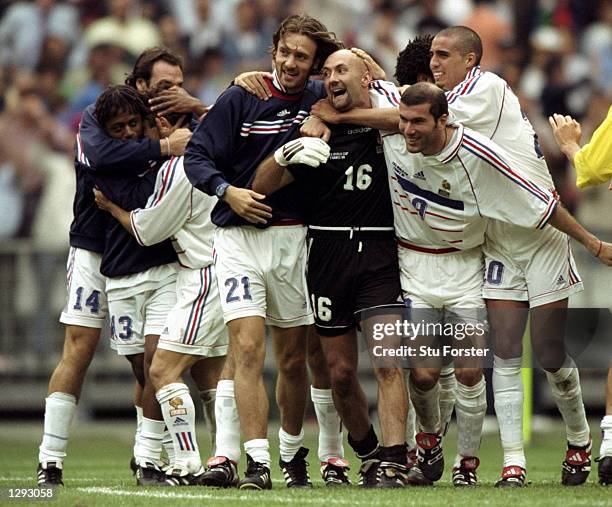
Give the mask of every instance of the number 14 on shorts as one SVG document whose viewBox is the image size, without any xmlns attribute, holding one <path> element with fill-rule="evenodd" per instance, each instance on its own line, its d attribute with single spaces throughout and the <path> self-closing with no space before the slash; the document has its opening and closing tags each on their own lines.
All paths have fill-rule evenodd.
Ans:
<svg viewBox="0 0 612 507">
<path fill-rule="evenodd" d="M 89 296 L 85 300 L 85 306 L 89 308 L 90 312 L 94 314 L 98 314 L 100 309 L 100 291 L 94 289 Z M 84 287 L 78 287 L 76 290 L 76 299 L 75 303 L 73 307 L 74 310 L 83 311 L 82 303 Z"/>
</svg>

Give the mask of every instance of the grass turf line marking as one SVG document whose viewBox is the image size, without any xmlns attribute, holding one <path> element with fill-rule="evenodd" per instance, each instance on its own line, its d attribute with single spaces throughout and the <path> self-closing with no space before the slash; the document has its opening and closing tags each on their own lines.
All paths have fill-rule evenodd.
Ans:
<svg viewBox="0 0 612 507">
<path fill-rule="evenodd" d="M 194 494 L 187 494 L 175 492 L 141 491 L 131 491 L 116 489 L 105 487 L 82 487 L 74 489 L 84 493 L 101 494 L 113 496 L 135 496 L 152 498 L 171 499 L 194 499 L 217 500 L 221 499 L 224 490 L 219 490 L 219 494 L 200 493 Z M 321 498 L 310 498 L 286 496 L 278 495 L 274 493 L 262 492 L 265 496 L 263 498 L 267 502 L 298 504 L 321 504 Z M 371 501 L 363 502 L 356 500 L 345 500 L 334 498 L 333 503 L 344 505 L 372 505 Z M 253 501 L 257 499 L 257 496 L 247 494 L 242 494 L 238 496 L 226 496 L 225 499 L 233 501 Z M 255 495 L 259 493 L 255 491 Z"/>
</svg>

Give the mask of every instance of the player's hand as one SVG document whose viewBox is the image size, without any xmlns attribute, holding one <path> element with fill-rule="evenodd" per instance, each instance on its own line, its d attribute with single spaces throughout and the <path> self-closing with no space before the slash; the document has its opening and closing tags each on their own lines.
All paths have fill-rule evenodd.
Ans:
<svg viewBox="0 0 612 507">
<path fill-rule="evenodd" d="M 554 114 L 548 118 L 553 132 L 554 137 L 561 151 L 573 161 L 573 155 L 580 149 L 581 127 L 579 123 L 569 115 L 565 116 L 558 114 Z"/>
<path fill-rule="evenodd" d="M 321 163 L 325 163 L 329 157 L 330 153 L 330 146 L 322 139 L 310 137 L 303 137 L 289 142 L 277 149 L 273 155 L 278 165 L 285 166 L 292 164 L 305 164 L 314 167 L 318 167 Z"/>
<path fill-rule="evenodd" d="M 191 139 L 192 133 L 189 129 L 185 128 L 179 128 L 168 136 L 167 138 L 169 142 L 169 151 L 168 155 L 180 156 L 184 154 L 186 146 L 190 139 Z M 166 142 L 161 140 L 162 144 L 166 144 Z"/>
<path fill-rule="evenodd" d="M 325 99 L 321 99 L 314 104 L 311 109 L 310 115 L 315 116 L 324 122 L 330 124 L 337 124 L 341 122 L 340 120 L 339 113 L 332 105 L 329 100 Z"/>
<path fill-rule="evenodd" d="M 272 94 L 264 78 L 272 79 L 272 74 L 267 72 L 253 71 L 249 71 L 241 74 L 234 79 L 234 84 L 244 89 L 253 95 L 257 96 L 260 99 L 265 101 L 272 97 Z"/>
<path fill-rule="evenodd" d="M 266 224 L 268 219 L 272 217 L 272 208 L 258 201 L 264 200 L 266 196 L 248 189 L 229 186 L 226 191 L 223 199 L 231 208 L 234 212 L 246 220 L 252 223 Z"/>
<path fill-rule="evenodd" d="M 114 203 L 108 199 L 102 191 L 98 187 L 94 187 L 93 191 L 95 198 L 95 202 L 99 209 L 110 212 L 111 208 Z"/>
<path fill-rule="evenodd" d="M 329 127 L 321 120 L 314 116 L 309 116 L 303 123 L 300 129 L 300 134 L 305 137 L 310 137 L 319 138 L 327 142 L 329 141 L 331 134 Z"/>
<path fill-rule="evenodd" d="M 149 99 L 150 110 L 158 116 L 162 116 L 174 113 L 191 113 L 202 114 L 204 107 L 200 100 L 190 95 L 187 91 L 180 87 L 175 86 L 161 92 L 153 98 Z"/>
<path fill-rule="evenodd" d="M 602 242 L 600 251 L 597 255 L 597 257 L 600 261 L 608 266 L 612 266 L 612 243 Z"/>
<path fill-rule="evenodd" d="M 375 80 L 386 80 L 386 73 L 378 63 L 365 51 L 359 48 L 353 47 L 351 51 L 362 59 L 366 65 L 372 79 Z"/>
<path fill-rule="evenodd" d="M 161 116 L 155 118 L 155 122 L 157 126 L 158 132 L 161 137 L 168 137 L 174 132 L 183 126 L 185 122 L 185 117 L 180 118 L 173 126 L 166 117 Z"/>
</svg>

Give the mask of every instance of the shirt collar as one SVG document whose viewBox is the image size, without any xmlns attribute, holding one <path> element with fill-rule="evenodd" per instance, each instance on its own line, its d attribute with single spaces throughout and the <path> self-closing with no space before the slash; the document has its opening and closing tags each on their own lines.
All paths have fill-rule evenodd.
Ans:
<svg viewBox="0 0 612 507">
<path fill-rule="evenodd" d="M 283 86 L 278 78 L 278 75 L 276 69 L 274 69 L 272 74 L 273 76 L 272 83 L 277 90 L 285 94 L 287 94 L 287 92 L 284 86 Z"/>
<path fill-rule="evenodd" d="M 462 143 L 464 131 L 463 125 L 459 123 L 446 124 L 453 129 L 449 142 L 446 145 L 441 151 L 433 156 L 440 162 L 446 164 L 456 155 Z"/>
</svg>

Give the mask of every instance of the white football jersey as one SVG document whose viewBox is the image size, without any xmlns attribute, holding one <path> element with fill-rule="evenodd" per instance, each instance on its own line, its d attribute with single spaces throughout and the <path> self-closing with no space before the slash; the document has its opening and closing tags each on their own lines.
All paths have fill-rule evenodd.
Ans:
<svg viewBox="0 0 612 507">
<path fill-rule="evenodd" d="M 440 153 L 430 156 L 409 153 L 402 135 L 381 132 L 389 176 L 396 234 L 400 240 L 426 248 L 454 248 L 465 250 L 479 246 L 483 241 L 489 217 L 524 227 L 543 228 L 555 209 L 557 201 L 551 191 L 532 182 L 521 172 L 511 166 L 502 150 L 485 136 L 456 124 L 450 141 Z M 397 107 L 400 99 L 392 83 L 377 82 L 371 86 L 370 96 L 374 107 Z"/>
<path fill-rule="evenodd" d="M 155 244 L 171 237 L 181 265 L 193 269 L 200 269 L 213 263 L 213 233 L 215 228 L 210 219 L 210 214 L 218 199 L 207 195 L 194 188 L 186 177 L 183 164 L 184 157 L 173 157 L 164 163 L 158 172 L 154 192 L 150 197 L 145 208 L 135 210 L 131 212 L 131 222 L 137 242 L 144 246 Z"/>
<path fill-rule="evenodd" d="M 537 136 L 530 122 L 523 113 L 518 99 L 504 79 L 491 72 L 483 71 L 478 67 L 473 67 L 462 82 L 450 91 L 446 92 L 448 102 L 450 121 L 457 121 L 494 141 L 503 148 L 511 165 L 525 173 L 532 182 L 549 189 L 554 189 L 554 184 L 538 142 Z"/>
</svg>

